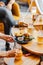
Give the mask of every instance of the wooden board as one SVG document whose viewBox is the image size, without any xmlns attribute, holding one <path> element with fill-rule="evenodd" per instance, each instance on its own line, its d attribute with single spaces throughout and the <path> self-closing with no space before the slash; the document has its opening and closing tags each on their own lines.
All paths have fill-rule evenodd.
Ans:
<svg viewBox="0 0 43 65">
<path fill-rule="evenodd" d="M 34 54 L 41 55 L 43 55 L 43 44 L 40 44 L 36 42 L 28 42 L 28 44 L 21 45 L 25 48 L 25 49 Z"/>
</svg>

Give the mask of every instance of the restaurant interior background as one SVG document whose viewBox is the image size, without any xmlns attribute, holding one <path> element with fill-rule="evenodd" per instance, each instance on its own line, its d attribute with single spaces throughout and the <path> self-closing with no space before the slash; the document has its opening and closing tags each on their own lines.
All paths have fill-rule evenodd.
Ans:
<svg viewBox="0 0 43 65">
<path fill-rule="evenodd" d="M 5 51 L 5 45 L 6 41 L 2 39 L 0 39 L 0 59 L 1 57 L 0 61 L 0 65 L 1 65 L 1 63 L 5 62 L 5 64 L 10 65 L 43 65 L 43 14 L 42 10 L 43 12 L 42 5 L 43 7 L 43 2 L 40 0 L 38 0 L 38 3 L 42 2 L 41 3 L 40 5 L 39 3 L 39 7 L 36 3 L 37 0 L 15 0 L 15 2 L 13 6 L 12 12 L 14 13 L 12 14 L 15 20 L 19 22 L 18 25 L 20 27 L 16 28 L 16 26 L 11 28 L 10 34 L 13 38 L 14 39 L 16 35 L 19 37 L 20 37 L 20 40 L 18 37 L 17 42 L 15 41 L 12 43 L 9 42 L 11 50 L 13 50 L 13 49 L 17 51 L 15 52 L 19 55 L 16 56 L 15 54 L 15 57 L 8 58 L 10 57 L 6 58 L 7 57 L 3 58 L 3 56 L 7 54 L 3 54 L 4 52 L 2 51 Z M 0 22 L 0 32 L 4 33 L 4 26 L 2 22 Z M 30 39 L 29 37 L 30 41 L 29 40 L 27 41 L 23 41 L 23 39 L 26 34 L 27 38 L 29 34 Z M 16 49 L 20 49 L 21 50 L 16 50 Z M 24 35 L 22 38 L 23 33 Z M 2 57 L 1 55 L 2 53 Z M 19 40 L 19 43 L 18 41 Z"/>
</svg>

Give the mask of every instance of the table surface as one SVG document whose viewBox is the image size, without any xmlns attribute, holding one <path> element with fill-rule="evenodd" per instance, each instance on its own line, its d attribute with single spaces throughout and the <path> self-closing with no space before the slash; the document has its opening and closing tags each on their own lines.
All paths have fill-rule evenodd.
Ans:
<svg viewBox="0 0 43 65">
<path fill-rule="evenodd" d="M 16 61 L 18 60 L 14 61 L 14 65 L 35 65 L 39 64 L 40 60 L 40 58 L 35 56 L 27 56 L 29 57 L 22 56 L 21 60 Z M 4 58 L 5 62 L 9 65 L 10 63 L 13 64 L 13 63 L 12 59 L 10 58 Z M 12 62 L 10 62 L 11 60 Z M 14 60 L 14 59 L 13 58 L 13 60 Z"/>
<path fill-rule="evenodd" d="M 32 53 L 39 55 L 43 55 L 43 44 L 40 44 L 36 42 L 30 41 L 32 42 L 29 42 L 26 44 L 21 45 L 27 50 Z"/>
<path fill-rule="evenodd" d="M 30 41 L 32 42 L 28 42 L 27 44 L 22 44 L 20 45 L 24 47 L 22 48 L 24 48 L 30 52 L 34 54 L 41 55 L 43 55 L 43 44 L 41 44 L 35 41 Z M 14 30 L 15 32 L 14 28 L 12 28 L 12 33 L 14 37 Z M 33 34 L 36 36 L 35 34 L 37 33 Z"/>
</svg>

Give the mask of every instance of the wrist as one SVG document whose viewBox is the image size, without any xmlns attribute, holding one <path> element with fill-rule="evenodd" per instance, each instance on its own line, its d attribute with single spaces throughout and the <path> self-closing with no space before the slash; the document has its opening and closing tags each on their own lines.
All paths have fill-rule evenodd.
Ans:
<svg viewBox="0 0 43 65">
<path fill-rule="evenodd" d="M 10 0 L 10 2 L 8 3 L 12 4 L 16 1 L 14 0 Z"/>
<path fill-rule="evenodd" d="M 7 7 L 10 11 L 12 8 L 12 4 L 8 4 Z"/>
</svg>

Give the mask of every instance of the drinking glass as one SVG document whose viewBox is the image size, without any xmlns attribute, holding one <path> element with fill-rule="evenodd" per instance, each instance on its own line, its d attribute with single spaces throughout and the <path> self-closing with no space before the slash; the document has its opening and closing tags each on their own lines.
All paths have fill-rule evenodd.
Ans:
<svg viewBox="0 0 43 65">
<path fill-rule="evenodd" d="M 15 60 L 20 60 L 22 56 L 22 47 L 15 39 L 14 37 L 15 42 L 14 40 L 14 45 L 13 49 L 14 49 L 16 53 L 15 54 Z"/>
</svg>

